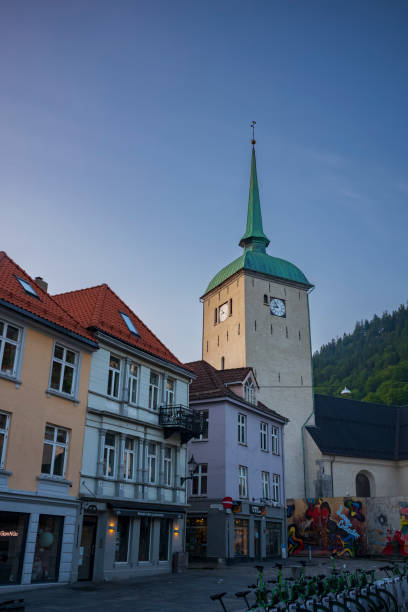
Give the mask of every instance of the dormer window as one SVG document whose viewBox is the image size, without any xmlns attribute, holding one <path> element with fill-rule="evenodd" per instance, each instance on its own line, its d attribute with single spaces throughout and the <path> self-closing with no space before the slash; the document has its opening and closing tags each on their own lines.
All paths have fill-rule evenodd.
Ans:
<svg viewBox="0 0 408 612">
<path fill-rule="evenodd" d="M 246 382 L 244 387 L 245 389 L 245 400 L 251 404 L 255 404 L 255 389 L 253 381 L 251 379 Z"/>
<path fill-rule="evenodd" d="M 17 276 L 16 277 L 16 278 L 22 287 L 25 291 L 25 292 L 34 297 L 38 298 L 38 295 L 29 282 Z"/>
<path fill-rule="evenodd" d="M 125 313 L 119 311 L 129 331 L 134 335 L 138 337 L 140 337 L 140 335 L 137 330 L 135 326 L 129 316 Z"/>
</svg>

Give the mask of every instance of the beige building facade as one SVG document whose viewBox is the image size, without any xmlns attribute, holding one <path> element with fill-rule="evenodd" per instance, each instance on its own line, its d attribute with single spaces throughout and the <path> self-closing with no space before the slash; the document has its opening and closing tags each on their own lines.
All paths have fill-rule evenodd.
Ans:
<svg viewBox="0 0 408 612">
<path fill-rule="evenodd" d="M 0 253 L 0 551 L 0 591 L 20 585 L 66 582 L 71 580 L 79 513 L 78 495 L 91 356 L 97 345 L 87 333 L 53 301 L 44 288 L 33 280 L 4 253 Z"/>
</svg>

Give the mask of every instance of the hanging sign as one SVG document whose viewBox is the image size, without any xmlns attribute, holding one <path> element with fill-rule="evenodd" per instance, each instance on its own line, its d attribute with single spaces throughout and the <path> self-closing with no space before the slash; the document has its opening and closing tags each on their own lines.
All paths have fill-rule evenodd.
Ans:
<svg viewBox="0 0 408 612">
<path fill-rule="evenodd" d="M 250 505 L 250 510 L 251 514 L 262 516 L 265 516 L 266 514 L 266 508 L 265 506 L 255 505 Z"/>
</svg>

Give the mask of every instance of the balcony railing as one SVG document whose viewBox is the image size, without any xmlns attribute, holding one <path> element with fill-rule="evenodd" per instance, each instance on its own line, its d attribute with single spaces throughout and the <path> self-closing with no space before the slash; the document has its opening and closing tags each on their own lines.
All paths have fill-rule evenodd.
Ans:
<svg viewBox="0 0 408 612">
<path fill-rule="evenodd" d="M 199 425 L 193 410 L 186 406 L 180 404 L 176 405 L 164 405 L 160 407 L 159 414 L 159 425 L 164 428 L 164 437 L 166 438 L 176 432 L 179 432 L 181 436 L 182 442 L 186 442 L 197 435 L 199 431 Z"/>
</svg>

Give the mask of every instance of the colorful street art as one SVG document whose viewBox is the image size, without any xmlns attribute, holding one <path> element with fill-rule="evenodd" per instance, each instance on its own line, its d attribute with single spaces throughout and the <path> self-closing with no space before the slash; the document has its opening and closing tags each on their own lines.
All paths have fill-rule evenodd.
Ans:
<svg viewBox="0 0 408 612">
<path fill-rule="evenodd" d="M 387 529 L 386 536 L 386 544 L 382 551 L 383 555 L 403 556 L 408 557 L 408 505 L 404 502 L 400 502 L 399 506 L 400 524 L 400 528 L 394 531 L 391 529 Z"/>
<path fill-rule="evenodd" d="M 353 498 L 309 498 L 307 499 L 295 500 L 287 505 L 288 537 L 288 549 L 289 555 L 298 556 L 311 554 L 315 556 L 326 556 L 334 554 L 339 557 L 352 557 L 365 554 L 366 550 L 365 524 L 366 518 L 365 500 Z M 408 539 L 408 519 L 407 521 L 407 541 Z"/>
</svg>

